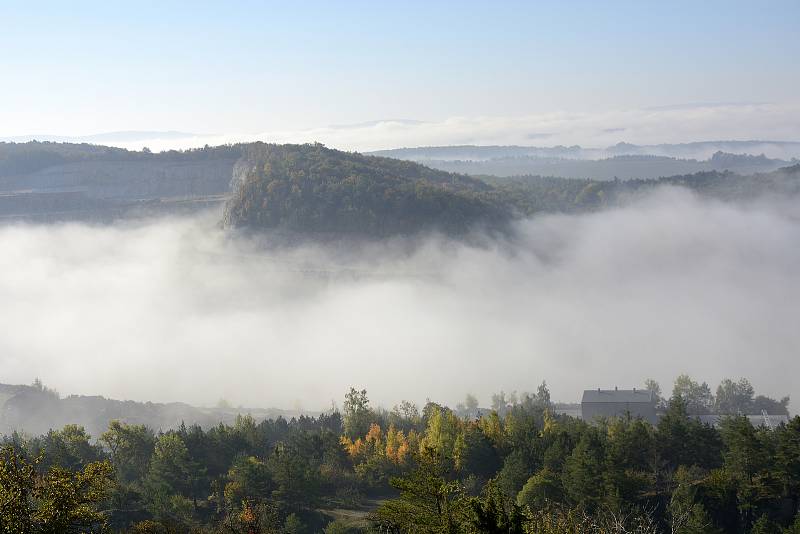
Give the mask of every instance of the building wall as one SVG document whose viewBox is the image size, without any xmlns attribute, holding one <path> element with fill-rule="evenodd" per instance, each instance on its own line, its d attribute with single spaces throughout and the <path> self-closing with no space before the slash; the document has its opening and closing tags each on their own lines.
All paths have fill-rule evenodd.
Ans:
<svg viewBox="0 0 800 534">
<path fill-rule="evenodd" d="M 582 403 L 581 407 L 582 413 L 582 417 L 585 421 L 590 422 L 597 418 L 623 417 L 628 413 L 634 418 L 641 418 L 653 424 L 657 422 L 655 406 L 649 403 L 610 403 Z"/>
</svg>

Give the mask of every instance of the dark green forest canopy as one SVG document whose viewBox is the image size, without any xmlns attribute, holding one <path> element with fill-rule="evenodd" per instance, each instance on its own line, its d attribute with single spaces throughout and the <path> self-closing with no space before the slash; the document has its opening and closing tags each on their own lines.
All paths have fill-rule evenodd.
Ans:
<svg viewBox="0 0 800 534">
<path fill-rule="evenodd" d="M 271 228 L 308 233 L 331 233 L 382 236 L 413 233 L 425 229 L 436 229 L 449 233 L 463 233 L 476 224 L 494 225 L 508 219 L 507 212 L 482 195 L 493 188 L 476 178 L 434 170 L 415 163 L 333 150 L 320 145 L 275 145 L 258 143 L 246 146 L 244 157 L 253 168 L 234 193 L 226 208 L 225 221 L 228 226 L 256 229 Z"/>
<path fill-rule="evenodd" d="M 748 380 L 723 380 L 713 395 L 709 386 L 682 375 L 676 379 L 671 398 L 660 398 L 660 385 L 649 379 L 645 386 L 655 394 L 661 416 L 655 425 L 629 416 L 585 421 L 558 413 L 545 382 L 532 394 L 501 393 L 492 396 L 492 409 L 479 409 L 473 396 L 452 408 L 429 401 L 421 408 L 405 400 L 390 411 L 372 406 L 366 390 L 349 389 L 340 411 L 334 409 L 318 416 L 258 421 L 249 415 L 205 429 L 193 424 L 159 433 L 144 425 L 112 421 L 101 435 L 90 436 L 80 425 L 69 425 L 37 437 L 14 434 L 0 439 L 0 532 L 68 532 L 195 533 L 403 532 L 414 533 L 648 533 L 798 533 L 800 515 L 800 416 L 771 427 L 756 425 L 736 412 L 756 410 L 767 401 L 785 409 L 788 399 L 777 401 L 756 395 Z M 728 414 L 713 428 L 691 414 L 701 408 Z M 39 384 L 41 395 L 54 395 Z"/>
</svg>

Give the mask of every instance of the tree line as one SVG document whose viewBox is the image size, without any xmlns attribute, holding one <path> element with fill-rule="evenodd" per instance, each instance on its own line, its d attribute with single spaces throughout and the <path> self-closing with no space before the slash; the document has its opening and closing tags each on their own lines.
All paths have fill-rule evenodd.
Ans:
<svg viewBox="0 0 800 534">
<path fill-rule="evenodd" d="M 590 532 L 695 533 L 800 533 L 800 416 L 772 429 L 753 425 L 735 404 L 754 407 L 757 402 L 786 407 L 789 401 L 755 396 L 748 381 L 723 381 L 709 401 L 709 388 L 682 374 L 669 398 L 661 398 L 658 384 L 649 380 L 645 386 L 659 394 L 661 415 L 656 425 L 629 416 L 589 422 L 557 413 L 545 383 L 534 393 L 494 395 L 492 410 L 481 410 L 471 395 L 453 409 L 430 401 L 421 408 L 406 401 L 388 410 L 373 407 L 365 390 L 350 389 L 341 407 L 313 417 L 257 421 L 244 414 L 232 424 L 210 427 L 184 426 L 164 432 L 115 420 L 96 440 L 74 424 L 35 438 L 15 433 L 4 438 L 0 463 L 0 532 L 261 533 L 273 532 L 568 533 Z M 727 409 L 717 428 L 701 423 L 696 416 L 699 409 Z"/>
</svg>

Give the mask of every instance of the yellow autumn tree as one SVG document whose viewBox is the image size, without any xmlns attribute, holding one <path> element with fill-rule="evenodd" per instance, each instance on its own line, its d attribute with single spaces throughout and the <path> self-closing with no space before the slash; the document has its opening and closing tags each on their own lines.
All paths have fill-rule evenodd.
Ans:
<svg viewBox="0 0 800 534">
<path fill-rule="evenodd" d="M 394 464 L 404 464 L 408 455 L 410 450 L 408 441 L 402 430 L 397 430 L 394 425 L 390 425 L 386 437 L 386 443 L 385 454 Z"/>
<path fill-rule="evenodd" d="M 428 424 L 424 436 L 421 441 L 420 450 L 432 450 L 442 457 L 447 458 L 453 458 L 456 441 L 461 430 L 462 422 L 451 410 L 436 408 L 429 417 Z"/>
<path fill-rule="evenodd" d="M 366 457 L 367 449 L 367 443 L 360 437 L 353 440 L 349 439 L 348 437 L 343 435 L 340 439 L 340 442 L 351 459 L 355 463 L 361 461 Z"/>
<path fill-rule="evenodd" d="M 369 452 L 373 454 L 383 452 L 382 428 L 377 424 L 372 422 L 365 437 L 365 441 L 367 445 Z"/>
</svg>

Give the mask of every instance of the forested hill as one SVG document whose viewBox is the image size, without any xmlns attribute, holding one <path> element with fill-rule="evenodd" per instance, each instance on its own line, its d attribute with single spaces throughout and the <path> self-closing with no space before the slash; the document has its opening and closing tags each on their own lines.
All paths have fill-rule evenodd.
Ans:
<svg viewBox="0 0 800 534">
<path fill-rule="evenodd" d="M 315 234 L 382 236 L 413 233 L 427 229 L 438 229 L 455 235 L 477 225 L 497 225 L 514 217 L 553 212 L 575 213 L 605 208 L 631 201 L 665 185 L 689 189 L 704 197 L 728 201 L 747 201 L 767 195 L 792 196 L 800 194 L 800 164 L 767 173 L 742 175 L 726 171 L 711 171 L 653 179 L 613 180 L 572 179 L 536 176 L 497 177 L 491 176 L 474 177 L 435 170 L 413 162 L 332 150 L 320 145 L 273 145 L 258 143 L 243 146 L 243 158 L 250 169 L 226 206 L 225 220 L 226 226 L 256 229 L 276 229 Z"/>
<path fill-rule="evenodd" d="M 800 165 L 794 165 L 771 172 L 745 175 L 728 172 L 713 171 L 651 179 L 609 181 L 605 180 L 578 179 L 538 176 L 495 177 L 486 175 L 481 178 L 494 188 L 483 195 L 494 203 L 515 211 L 517 216 L 527 216 L 539 213 L 577 213 L 617 206 L 634 200 L 663 187 L 679 187 L 691 190 L 702 197 L 726 201 L 747 202 L 768 196 L 785 197 L 797 197 L 800 193 Z"/>
<path fill-rule="evenodd" d="M 57 221 L 70 220 L 109 222 L 120 218 L 153 214 L 174 214 L 221 206 L 230 189 L 231 180 L 237 171 L 236 163 L 241 158 L 241 149 L 237 146 L 206 147 L 194 150 L 153 153 L 86 144 L 43 142 L 0 143 L 0 220 L 15 220 Z"/>
<path fill-rule="evenodd" d="M 91 162 L 117 163 L 140 162 L 159 164 L 166 166 L 180 162 L 199 162 L 226 159 L 237 159 L 241 153 L 241 145 L 226 145 L 181 151 L 172 150 L 158 153 L 153 153 L 146 149 L 142 151 L 133 151 L 115 147 L 82 143 L 64 143 L 31 141 L 24 143 L 14 143 L 0 142 L 0 178 L 24 177 L 41 170 L 62 165 Z"/>
<path fill-rule="evenodd" d="M 508 218 L 508 212 L 494 204 L 486 193 L 493 188 L 479 179 L 436 170 L 411 162 L 328 149 L 321 144 L 283 145 L 256 143 L 244 147 L 244 156 L 251 169 L 226 206 L 225 221 L 226 226 L 255 229 L 278 229 L 292 232 L 364 235 L 378 237 L 399 234 L 411 234 L 426 229 L 436 229 L 449 233 L 463 233 L 476 224 L 495 225 Z"/>
<path fill-rule="evenodd" d="M 332 150 L 319 144 L 289 145 L 251 143 L 154 154 L 86 144 L 32 142 L 17 144 L 0 142 L 0 219 L 69 220 L 113 220 L 130 217 L 181 213 L 207 209 L 219 209 L 227 199 L 224 220 L 227 226 L 257 230 L 275 229 L 312 235 L 381 237 L 436 229 L 455 236 L 476 227 L 500 228 L 510 218 L 550 212 L 575 213 L 615 206 L 666 185 L 687 188 L 703 196 L 729 201 L 746 201 L 766 195 L 793 196 L 800 194 L 800 164 L 768 172 L 744 174 L 715 170 L 651 179 L 614 180 L 565 178 L 531 175 L 506 177 L 488 176 L 475 177 L 433 169 L 415 162 Z"/>
</svg>

